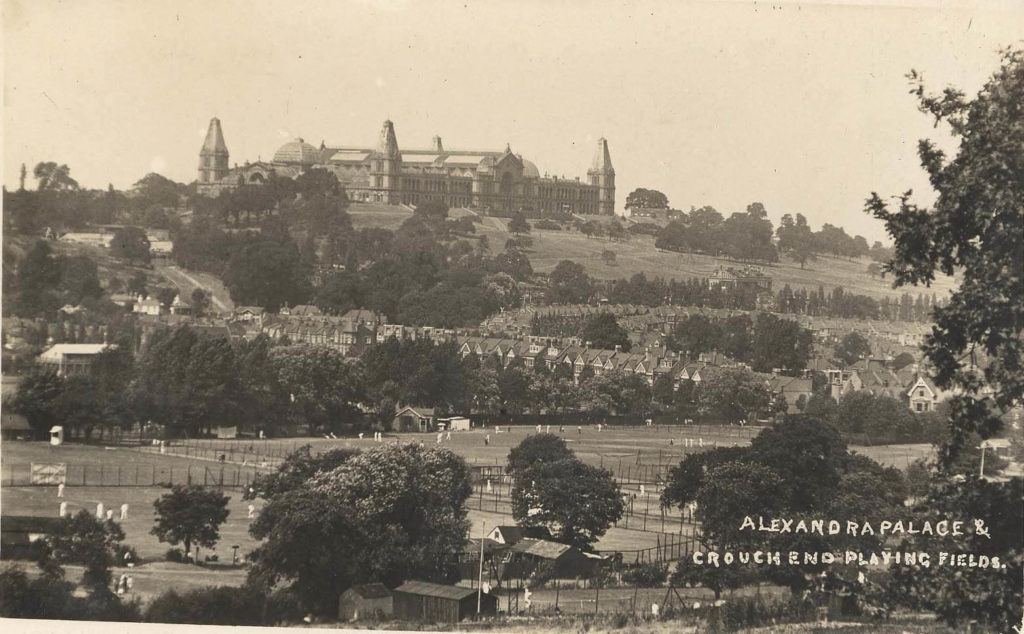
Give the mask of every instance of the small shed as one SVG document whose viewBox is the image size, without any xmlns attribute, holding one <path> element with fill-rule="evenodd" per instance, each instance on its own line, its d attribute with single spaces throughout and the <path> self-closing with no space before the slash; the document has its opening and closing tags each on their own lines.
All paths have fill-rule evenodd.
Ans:
<svg viewBox="0 0 1024 634">
<path fill-rule="evenodd" d="M 391 617 L 393 613 L 393 606 L 392 593 L 382 583 L 370 583 L 351 587 L 341 594 L 339 601 L 339 621 L 352 621 L 369 618 L 380 617 Z"/>
<path fill-rule="evenodd" d="M 398 619 L 410 621 L 456 623 L 465 618 L 477 615 L 478 588 L 444 585 L 421 581 L 408 581 L 393 591 L 394 616 Z M 497 614 L 497 597 L 488 593 L 480 593 L 480 614 L 490 616 Z"/>
<path fill-rule="evenodd" d="M 20 440 L 29 439 L 32 434 L 32 429 L 26 417 L 20 414 L 8 413 L 4 412 L 0 418 L 0 432 L 3 440 Z"/>
<path fill-rule="evenodd" d="M 502 562 L 497 568 L 500 579 L 509 579 L 519 577 L 528 578 L 541 564 L 550 568 L 550 573 L 560 578 L 575 578 L 587 576 L 593 571 L 595 562 L 572 546 L 546 540 L 525 538 L 509 547 Z"/>
<path fill-rule="evenodd" d="M 215 434 L 218 439 L 234 439 L 238 437 L 238 430 L 237 426 L 221 426 L 215 428 Z"/>
<path fill-rule="evenodd" d="M 442 424 L 444 429 L 454 431 L 469 431 L 471 428 L 471 422 L 468 417 L 456 416 L 454 417 L 444 418 L 438 419 L 439 428 Z"/>
</svg>

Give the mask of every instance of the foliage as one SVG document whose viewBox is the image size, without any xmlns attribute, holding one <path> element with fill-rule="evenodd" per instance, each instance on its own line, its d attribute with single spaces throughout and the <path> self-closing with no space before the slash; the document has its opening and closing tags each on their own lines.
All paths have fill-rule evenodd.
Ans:
<svg viewBox="0 0 1024 634">
<path fill-rule="evenodd" d="M 79 189 L 79 184 L 70 175 L 70 168 L 65 164 L 58 164 L 54 162 L 39 162 L 33 170 L 33 175 L 38 182 L 37 188 L 40 192 L 49 191 L 75 190 Z"/>
<path fill-rule="evenodd" d="M 330 450 L 314 455 L 311 446 L 307 444 L 288 454 L 274 472 L 258 475 L 243 495 L 243 499 L 249 500 L 259 498 L 267 499 L 302 488 L 311 479 L 320 474 L 332 471 L 359 453 L 356 449 L 343 448 Z"/>
<path fill-rule="evenodd" d="M 223 586 L 210 586 L 180 593 L 175 590 L 169 590 L 154 598 L 147 607 L 143 616 L 144 622 L 215 625 L 275 625 L 285 622 L 295 622 L 301 618 L 302 613 L 294 596 L 284 591 L 276 591 L 268 595 L 264 590 L 248 584 L 241 587 Z"/>
<path fill-rule="evenodd" d="M 1004 483 L 987 481 L 970 474 L 964 481 L 937 479 L 925 499 L 914 507 L 914 515 L 920 521 L 938 518 L 978 518 L 983 520 L 990 535 L 984 536 L 968 528 L 962 536 L 919 536 L 907 539 L 899 548 L 927 550 L 934 553 L 945 552 L 955 556 L 959 553 L 969 553 L 977 560 L 981 557 L 998 558 L 1002 567 L 994 570 L 990 567 L 935 565 L 927 567 L 895 565 L 888 590 L 896 601 L 915 608 L 934 611 L 950 626 L 961 626 L 973 620 L 983 622 L 998 631 L 1011 631 L 1022 622 L 1022 581 L 1024 577 L 1024 549 L 1020 537 L 1024 532 L 1024 485 L 1019 477 Z"/>
<path fill-rule="evenodd" d="M 286 579 L 307 608 L 323 613 L 336 613 L 338 595 L 352 584 L 379 581 L 392 587 L 412 578 L 441 582 L 453 581 L 457 556 L 462 548 L 468 526 L 465 503 L 471 493 L 469 470 L 464 461 L 446 448 L 421 449 L 417 444 L 379 446 L 351 458 L 331 471 L 320 472 L 306 481 L 305 486 L 270 497 L 249 532 L 263 542 L 253 554 L 252 581 L 267 585 Z"/>
<path fill-rule="evenodd" d="M 271 241 L 263 241 L 244 247 L 230 258 L 223 278 L 233 301 L 242 304 L 261 306 L 269 312 L 276 312 L 283 305 L 294 305 L 302 302 L 307 294 L 307 284 L 300 266 L 298 248 L 292 243 L 283 243 Z"/>
<path fill-rule="evenodd" d="M 511 496 L 513 516 L 518 524 L 526 526 L 546 526 L 557 540 L 586 551 L 592 550 L 594 544 L 613 523 L 622 518 L 624 503 L 611 471 L 585 464 L 573 456 L 556 461 L 536 463 L 532 466 L 516 472 Z"/>
<path fill-rule="evenodd" d="M 562 260 L 548 276 L 548 285 L 547 298 L 550 303 L 561 304 L 576 304 L 587 303 L 594 291 L 593 284 L 582 265 L 568 260 Z"/>
<path fill-rule="evenodd" d="M 624 583 L 633 586 L 645 588 L 659 587 L 663 585 L 668 577 L 668 566 L 665 564 L 649 563 L 628 567 L 622 574 L 622 579 Z"/>
<path fill-rule="evenodd" d="M 552 462 L 572 457 L 573 453 L 567 446 L 565 441 L 561 436 L 545 433 L 537 433 L 528 436 L 510 450 L 507 460 L 506 473 L 513 474 L 524 471 L 536 464 Z"/>
<path fill-rule="evenodd" d="M 755 325 L 752 346 L 752 366 L 755 371 L 768 372 L 777 368 L 790 373 L 799 372 L 805 367 L 813 349 L 813 337 L 810 331 L 801 327 L 798 322 L 779 318 L 773 315 L 763 313 L 758 315 Z"/>
<path fill-rule="evenodd" d="M 753 373 L 743 368 L 705 368 L 702 372 L 703 378 L 699 393 L 699 404 L 702 414 L 733 423 L 754 418 L 769 407 L 769 395 L 763 380 Z"/>
<path fill-rule="evenodd" d="M 582 340 L 589 343 L 589 347 L 612 350 L 617 347 L 626 353 L 632 348 L 626 330 L 619 325 L 615 316 L 610 313 L 599 313 L 587 320 L 580 334 Z"/>
<path fill-rule="evenodd" d="M 111 241 L 110 248 L 111 254 L 118 258 L 133 262 L 137 262 L 145 264 L 150 261 L 150 243 L 144 230 L 138 227 L 130 226 L 117 229 Z"/>
<path fill-rule="evenodd" d="M 357 423 L 361 418 L 357 404 L 365 400 L 361 370 L 338 350 L 314 346 L 299 345 L 295 346 L 277 346 L 269 351 L 269 362 L 277 373 L 276 384 L 281 391 L 289 395 L 288 413 L 295 420 L 318 430 L 339 430 L 341 425 Z"/>
<path fill-rule="evenodd" d="M 668 209 L 669 202 L 666 196 L 661 192 L 653 189 L 637 188 L 628 194 L 624 206 L 625 209 L 640 209 L 645 208 Z"/>
<path fill-rule="evenodd" d="M 75 585 L 64 580 L 61 574 L 44 574 L 30 579 L 26 572 L 14 564 L 8 564 L 0 573 L 0 616 L 7 618 L 19 618 L 102 621 L 138 621 L 140 617 L 139 605 L 137 601 L 123 602 L 106 587 L 93 589 L 86 597 L 75 594 Z"/>
<path fill-rule="evenodd" d="M 713 468 L 726 462 L 738 461 L 746 458 L 749 452 L 747 447 L 716 447 L 703 452 L 690 453 L 677 465 L 670 468 L 667 479 L 667 483 L 661 495 L 660 502 L 662 507 L 667 508 L 674 506 L 683 507 L 695 501 L 698 493 L 706 481 L 706 473 Z"/>
<path fill-rule="evenodd" d="M 515 212 L 511 217 L 508 226 L 508 231 L 514 235 L 518 235 L 530 232 L 531 228 L 529 223 L 522 212 Z"/>
<path fill-rule="evenodd" d="M 102 520 L 95 517 L 87 510 L 83 509 L 73 516 L 60 518 L 51 532 L 45 539 L 40 564 L 44 571 L 53 565 L 77 564 L 86 568 L 81 582 L 92 591 L 102 593 L 108 590 L 111 580 L 110 567 L 116 563 L 115 555 L 118 544 L 125 538 L 124 532 L 118 524 L 111 520 Z"/>
<path fill-rule="evenodd" d="M 856 332 L 851 332 L 844 336 L 834 350 L 834 356 L 848 366 L 863 358 L 871 354 L 871 349 L 870 342 L 863 336 Z"/>
<path fill-rule="evenodd" d="M 226 507 L 230 498 L 219 491 L 205 488 L 199 485 L 174 485 L 170 492 L 157 499 L 153 504 L 157 518 L 151 531 L 160 541 L 175 545 L 182 542 L 186 554 L 190 552 L 192 544 L 209 548 L 214 547 L 219 539 L 219 527 L 227 518 L 229 511 Z"/>
<path fill-rule="evenodd" d="M 1024 262 L 1024 224 L 1019 220 L 1024 198 L 1019 176 L 1024 170 L 1024 128 L 1021 124 L 1020 104 L 1024 99 L 1024 49 L 1005 50 L 1000 68 L 972 101 L 951 87 L 939 95 L 926 94 L 921 76 L 913 71 L 909 76 L 921 110 L 933 116 L 936 124 L 945 123 L 960 143 L 956 156 L 949 158 L 930 141 L 919 142 L 918 153 L 938 198 L 931 210 L 910 202 L 911 191 L 900 196 L 895 212 L 876 192 L 868 200 L 865 210 L 884 222 L 895 243 L 895 255 L 884 267 L 898 285 L 931 283 L 937 273 L 957 275 L 961 282 L 946 306 L 934 308 L 935 324 L 924 348 L 934 368 L 938 387 L 963 391 L 953 402 L 951 425 L 953 432 L 942 456 L 945 465 L 952 463 L 971 431 L 988 438 L 1001 427 L 1000 412 L 1020 404 L 1024 390 L 1024 280 L 1019 273 Z M 981 354 L 991 359 L 980 372 L 972 366 Z M 998 386 L 991 398 L 980 394 L 984 385 Z"/>
</svg>

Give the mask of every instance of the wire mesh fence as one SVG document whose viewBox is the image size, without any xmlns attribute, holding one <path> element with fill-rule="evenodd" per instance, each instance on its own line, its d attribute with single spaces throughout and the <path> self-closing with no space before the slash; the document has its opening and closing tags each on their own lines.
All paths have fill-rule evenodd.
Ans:
<svg viewBox="0 0 1024 634">
<path fill-rule="evenodd" d="M 67 486 L 116 487 L 146 487 L 169 486 L 177 484 L 194 484 L 232 488 L 244 488 L 250 485 L 259 474 L 267 471 L 256 467 L 245 467 L 238 465 L 183 465 L 179 466 L 141 463 L 129 464 L 67 463 L 63 483 Z M 5 486 L 30 486 L 40 484 L 52 485 L 52 482 L 42 482 L 33 476 L 32 463 L 16 464 L 3 463 L 0 481 Z"/>
</svg>

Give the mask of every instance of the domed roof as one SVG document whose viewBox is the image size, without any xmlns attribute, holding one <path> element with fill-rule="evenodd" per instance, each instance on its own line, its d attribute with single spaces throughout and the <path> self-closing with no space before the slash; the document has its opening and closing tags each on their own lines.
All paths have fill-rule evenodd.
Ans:
<svg viewBox="0 0 1024 634">
<path fill-rule="evenodd" d="M 540 177 L 539 171 L 535 164 L 531 161 L 520 157 L 523 165 L 523 177 L 535 179 Z"/>
<path fill-rule="evenodd" d="M 319 153 L 315 147 L 307 143 L 302 138 L 298 138 L 293 141 L 283 144 L 275 153 L 273 159 L 273 163 L 296 163 L 306 165 L 314 164 L 318 161 Z"/>
</svg>

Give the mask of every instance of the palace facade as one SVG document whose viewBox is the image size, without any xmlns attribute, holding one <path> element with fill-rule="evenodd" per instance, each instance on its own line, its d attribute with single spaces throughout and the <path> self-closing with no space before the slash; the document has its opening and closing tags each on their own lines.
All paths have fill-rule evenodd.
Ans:
<svg viewBox="0 0 1024 634">
<path fill-rule="evenodd" d="M 300 138 L 281 145 L 269 163 L 261 161 L 229 167 L 229 155 L 219 119 L 213 118 L 200 153 L 198 188 L 201 193 L 212 197 L 243 184 L 263 183 L 272 173 L 293 178 L 311 168 L 325 169 L 335 174 L 351 200 L 414 206 L 430 200 L 441 200 L 451 207 L 464 207 L 495 215 L 508 215 L 519 210 L 532 217 L 570 213 L 612 215 L 615 208 L 615 176 L 606 139 L 599 138 L 592 166 L 584 179 L 541 175 L 534 163 L 513 152 L 508 145 L 503 151 L 475 150 L 445 150 L 440 137 L 435 136 L 429 149 L 400 149 L 392 122 L 384 121 L 376 148 L 346 146 L 328 147 L 322 141 L 318 149 Z"/>
</svg>

